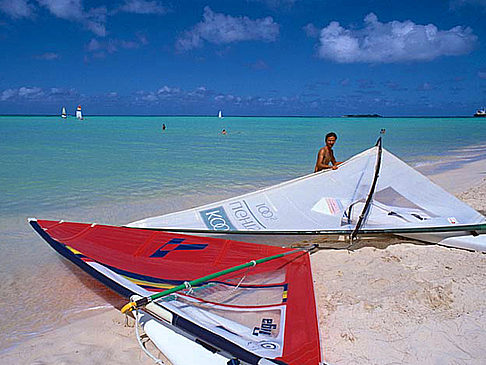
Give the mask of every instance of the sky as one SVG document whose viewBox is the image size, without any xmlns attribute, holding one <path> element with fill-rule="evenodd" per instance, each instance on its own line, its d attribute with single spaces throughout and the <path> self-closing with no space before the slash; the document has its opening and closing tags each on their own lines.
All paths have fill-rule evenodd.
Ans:
<svg viewBox="0 0 486 365">
<path fill-rule="evenodd" d="M 385 116 L 470 116 L 479 108 L 486 106 L 486 0 L 364 0 L 360 1 L 294 0 L 223 0 L 219 1 L 147 0 L 0 0 L 0 114 L 59 114 L 63 105 L 71 115 L 79 103 L 86 115 L 215 115 L 222 109 L 224 115 L 273 116 L 337 116 L 348 114 L 379 114 Z"/>
</svg>

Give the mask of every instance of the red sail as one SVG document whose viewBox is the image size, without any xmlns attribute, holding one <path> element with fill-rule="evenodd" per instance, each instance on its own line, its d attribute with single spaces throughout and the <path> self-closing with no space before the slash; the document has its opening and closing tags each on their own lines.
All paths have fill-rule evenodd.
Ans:
<svg viewBox="0 0 486 365">
<path fill-rule="evenodd" d="M 278 360 L 288 364 L 318 365 L 321 360 L 318 326 L 309 254 L 305 252 L 297 252 L 250 268 L 219 277 L 198 287 L 161 301 L 161 304 L 178 315 L 194 322 L 195 326 L 214 335 L 226 338 L 232 343 L 259 357 Z M 265 245 L 133 228 L 40 220 L 32 220 L 31 225 L 58 252 L 119 293 L 127 297 L 133 294 L 149 295 L 197 278 L 254 260 L 290 251 L 291 249 Z M 212 317 L 210 322 L 205 317 Z"/>
</svg>

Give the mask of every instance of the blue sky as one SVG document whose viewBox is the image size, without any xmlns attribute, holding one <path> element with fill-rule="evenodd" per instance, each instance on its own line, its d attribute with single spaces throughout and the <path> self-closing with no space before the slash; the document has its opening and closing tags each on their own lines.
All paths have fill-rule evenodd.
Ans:
<svg viewBox="0 0 486 365">
<path fill-rule="evenodd" d="M 335 116 L 346 114 L 378 113 L 387 116 L 414 115 L 421 116 L 472 115 L 477 108 L 486 106 L 486 0 L 388 1 L 228 0 L 224 1 L 138 0 L 103 1 L 71 0 L 0 0 L 0 114 L 58 114 L 63 104 L 71 114 L 79 103 L 86 114 L 146 114 L 215 115 L 220 108 L 227 115 L 284 115 Z"/>
</svg>

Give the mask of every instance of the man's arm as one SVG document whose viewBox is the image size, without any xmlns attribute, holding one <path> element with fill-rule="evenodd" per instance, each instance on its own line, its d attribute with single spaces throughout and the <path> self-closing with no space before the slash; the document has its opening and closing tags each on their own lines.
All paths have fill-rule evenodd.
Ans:
<svg viewBox="0 0 486 365">
<path fill-rule="evenodd" d="M 336 160 L 334 156 L 334 154 L 332 151 L 331 156 L 331 161 L 333 165 L 333 167 L 334 167 L 338 168 L 336 167 L 344 162 L 336 162 Z"/>
</svg>

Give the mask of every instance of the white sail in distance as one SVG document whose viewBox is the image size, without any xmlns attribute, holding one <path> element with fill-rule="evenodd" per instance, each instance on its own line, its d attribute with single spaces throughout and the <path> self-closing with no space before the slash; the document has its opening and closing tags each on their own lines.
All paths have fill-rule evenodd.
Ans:
<svg viewBox="0 0 486 365">
<path fill-rule="evenodd" d="M 82 112 L 81 110 L 81 106 L 79 105 L 76 110 L 76 118 L 80 120 L 84 119 L 83 118 Z"/>
</svg>

